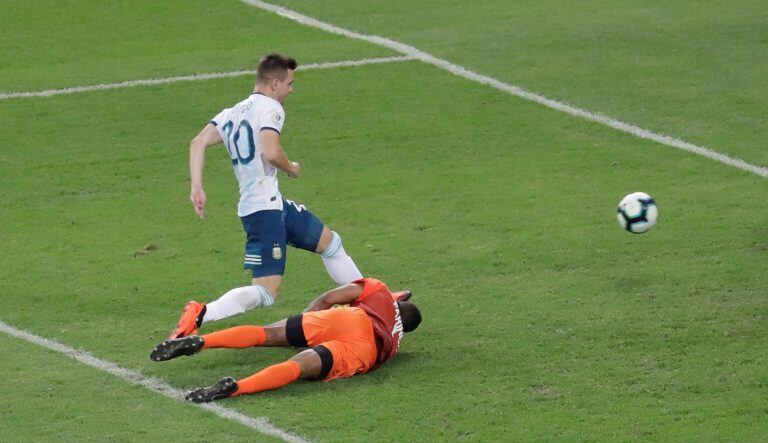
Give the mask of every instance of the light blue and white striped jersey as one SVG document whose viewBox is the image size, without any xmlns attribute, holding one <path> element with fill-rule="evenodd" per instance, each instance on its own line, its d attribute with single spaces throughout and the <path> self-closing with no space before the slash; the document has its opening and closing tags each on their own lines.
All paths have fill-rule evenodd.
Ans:
<svg viewBox="0 0 768 443">
<path fill-rule="evenodd" d="M 260 132 L 264 130 L 272 130 L 280 134 L 285 118 L 283 107 L 278 101 L 259 93 L 254 93 L 244 100 L 221 112 L 210 122 L 216 126 L 225 145 L 232 163 L 235 175 L 239 183 L 240 198 L 238 206 L 238 216 L 243 217 L 260 210 L 282 210 L 282 198 L 278 188 L 277 169 L 267 161 L 262 152 Z"/>
</svg>

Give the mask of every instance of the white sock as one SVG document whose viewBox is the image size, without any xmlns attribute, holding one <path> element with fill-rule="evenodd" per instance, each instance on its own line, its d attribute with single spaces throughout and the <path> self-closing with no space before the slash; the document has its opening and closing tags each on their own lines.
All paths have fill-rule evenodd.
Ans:
<svg viewBox="0 0 768 443">
<path fill-rule="evenodd" d="M 241 314 L 249 310 L 259 307 L 267 307 L 273 305 L 275 301 L 271 294 L 262 285 L 253 285 L 249 286 L 236 288 L 229 291 L 213 302 L 206 304 L 206 311 L 202 321 L 204 323 L 219 320 Z"/>
<path fill-rule="evenodd" d="M 363 277 L 351 257 L 349 257 L 343 247 L 341 238 L 336 232 L 332 232 L 332 239 L 325 251 L 321 255 L 323 261 L 326 269 L 330 277 L 339 285 L 347 284 Z"/>
</svg>

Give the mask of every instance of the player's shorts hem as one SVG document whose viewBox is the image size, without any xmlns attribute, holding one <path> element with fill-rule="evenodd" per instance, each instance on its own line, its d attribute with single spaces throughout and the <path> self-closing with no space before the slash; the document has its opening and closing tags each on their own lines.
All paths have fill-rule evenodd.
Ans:
<svg viewBox="0 0 768 443">
<path fill-rule="evenodd" d="M 309 210 L 305 206 L 283 197 L 283 218 L 287 241 L 289 245 L 309 252 L 316 253 L 317 247 L 324 228 L 325 224 Z"/>
<path fill-rule="evenodd" d="M 241 218 L 242 224 L 247 237 L 245 248 L 245 254 L 243 268 L 251 270 L 253 278 L 285 274 L 286 241 L 282 210 L 274 210 L 264 210 L 256 211 Z"/>
<path fill-rule="evenodd" d="M 303 314 L 300 314 L 295 316 L 288 318 L 286 322 L 286 337 L 289 344 L 293 347 L 309 347 L 304 332 L 302 322 Z"/>
<path fill-rule="evenodd" d="M 250 270 L 252 274 L 252 278 L 257 278 L 277 275 L 284 276 L 284 268 L 263 268 L 251 267 L 247 265 L 243 267 L 246 270 Z"/>
<path fill-rule="evenodd" d="M 315 380 L 313 381 L 323 380 L 328 377 L 333 367 L 334 361 L 333 355 L 329 349 L 322 345 L 319 345 L 312 348 L 315 352 L 317 352 L 321 359 L 321 371 L 319 375 L 311 380 Z"/>
</svg>

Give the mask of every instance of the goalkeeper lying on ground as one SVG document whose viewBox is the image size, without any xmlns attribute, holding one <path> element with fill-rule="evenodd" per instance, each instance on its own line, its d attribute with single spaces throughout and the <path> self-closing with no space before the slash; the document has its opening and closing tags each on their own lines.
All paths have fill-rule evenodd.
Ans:
<svg viewBox="0 0 768 443">
<path fill-rule="evenodd" d="M 312 302 L 303 313 L 267 326 L 239 326 L 200 336 L 192 335 L 162 342 L 149 354 L 152 361 L 165 361 L 184 355 L 192 355 L 209 348 L 243 348 L 259 346 L 279 347 L 309 347 L 287 361 L 269 367 L 249 377 L 236 381 L 230 377 L 223 378 L 212 386 L 198 389 L 189 393 L 185 399 L 195 402 L 205 402 L 282 387 L 299 379 L 326 380 L 349 377 L 375 369 L 397 353 L 403 333 L 416 329 L 421 321 L 421 315 L 416 305 L 406 300 L 411 296 L 409 291 L 392 294 L 384 283 L 372 278 L 364 278 L 327 292 Z M 348 306 L 332 308 L 335 304 Z"/>
</svg>

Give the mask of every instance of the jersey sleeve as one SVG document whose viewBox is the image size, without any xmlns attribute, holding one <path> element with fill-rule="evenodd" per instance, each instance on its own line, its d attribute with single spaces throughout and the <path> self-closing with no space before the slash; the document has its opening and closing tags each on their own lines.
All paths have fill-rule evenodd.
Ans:
<svg viewBox="0 0 768 443">
<path fill-rule="evenodd" d="M 208 124 L 214 125 L 219 133 L 219 134 L 223 141 L 226 137 L 226 134 L 224 134 L 223 129 L 227 121 L 230 108 L 228 108 L 223 110 L 212 119 L 208 121 Z"/>
<path fill-rule="evenodd" d="M 212 119 L 207 122 L 211 124 L 212 124 L 221 130 L 221 128 L 226 122 L 226 118 L 227 114 L 230 109 L 224 109 L 219 113 Z"/>
<path fill-rule="evenodd" d="M 353 304 L 362 302 L 365 299 L 370 295 L 382 289 L 389 292 L 388 287 L 384 283 L 377 279 L 373 278 L 363 278 L 354 281 L 351 283 L 359 284 L 363 286 L 363 291 L 359 297 L 354 300 Z"/>
<path fill-rule="evenodd" d="M 227 121 L 228 115 L 230 108 L 223 110 L 210 120 L 206 123 L 214 125 L 219 133 L 220 137 L 224 140 L 226 136 L 223 131 L 223 129 Z"/>
<path fill-rule="evenodd" d="M 266 130 L 273 130 L 279 134 L 281 133 L 285 118 L 284 110 L 280 105 L 266 107 L 259 117 L 259 131 Z"/>
</svg>

